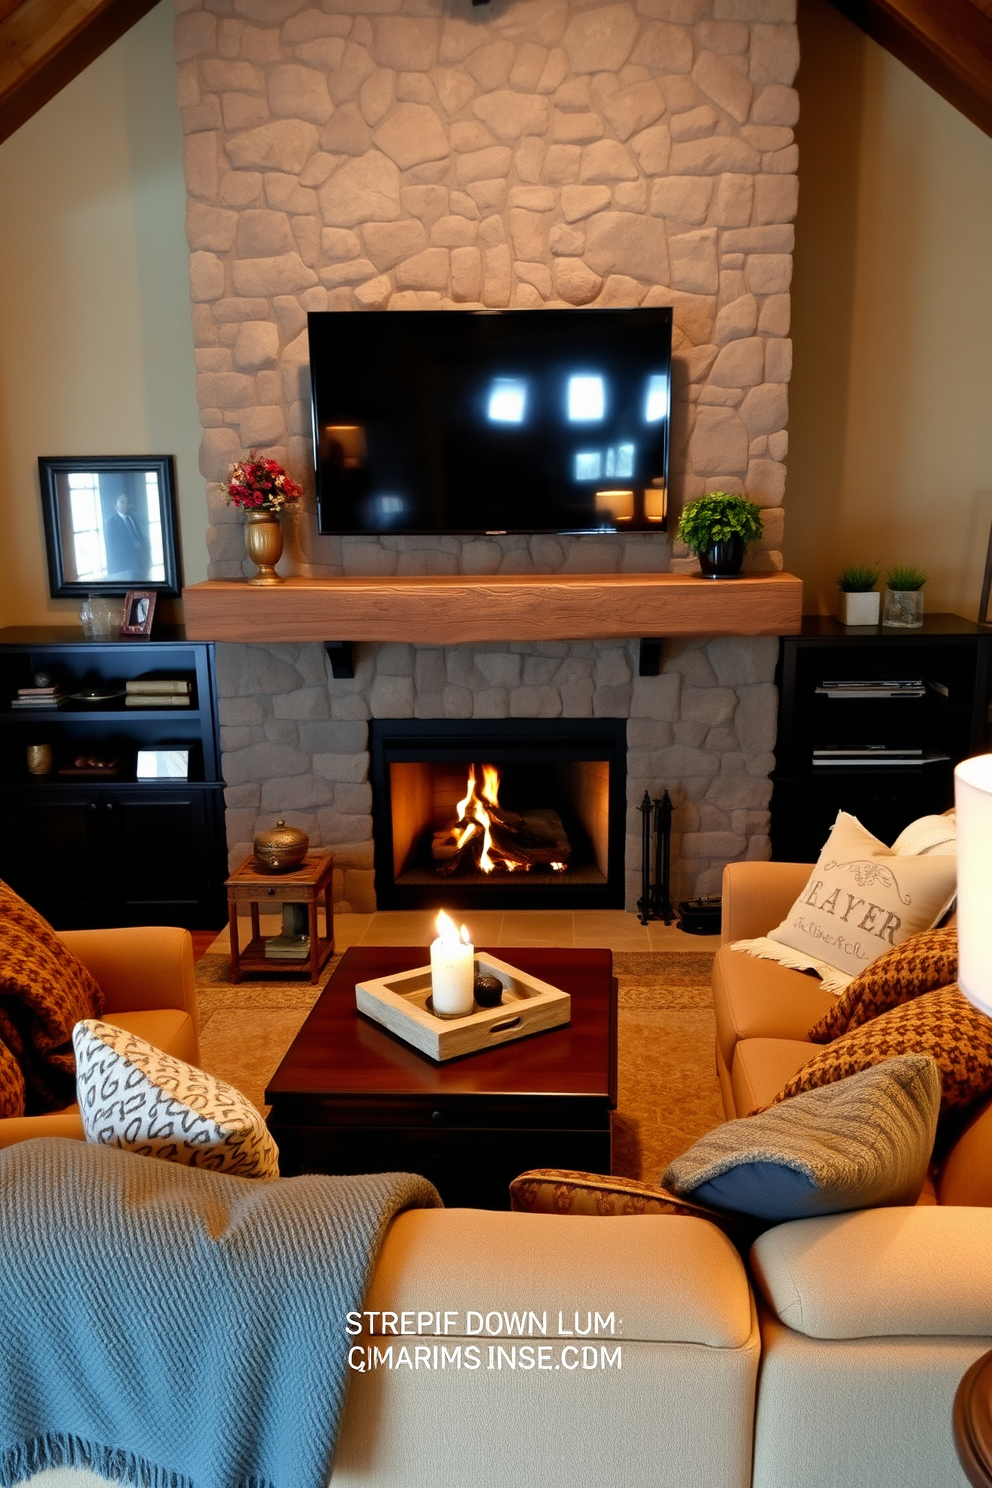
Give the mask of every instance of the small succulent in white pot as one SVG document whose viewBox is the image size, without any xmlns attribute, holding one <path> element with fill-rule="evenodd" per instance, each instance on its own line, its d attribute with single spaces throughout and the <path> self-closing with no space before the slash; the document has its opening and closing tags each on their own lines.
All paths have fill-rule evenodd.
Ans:
<svg viewBox="0 0 992 1488">
<path fill-rule="evenodd" d="M 839 591 L 838 602 L 838 618 L 842 624 L 849 626 L 878 625 L 881 598 L 875 588 L 880 575 L 880 566 L 870 564 L 850 564 L 843 569 L 837 581 Z"/>
</svg>

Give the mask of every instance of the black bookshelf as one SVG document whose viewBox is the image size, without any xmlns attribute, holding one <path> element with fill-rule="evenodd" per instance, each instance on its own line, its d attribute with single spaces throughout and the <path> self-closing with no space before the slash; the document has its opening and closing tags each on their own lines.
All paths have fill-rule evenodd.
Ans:
<svg viewBox="0 0 992 1488">
<path fill-rule="evenodd" d="M 953 804 L 953 768 L 961 759 L 985 750 L 989 743 L 989 695 L 992 630 L 951 614 L 927 615 L 921 628 L 845 627 L 832 617 L 804 617 L 801 634 L 781 640 L 778 674 L 779 713 L 771 815 L 772 856 L 779 861 L 815 861 L 839 809 L 847 810 L 884 841 L 891 842 L 908 822 L 928 812 L 941 812 Z M 816 691 L 827 681 L 877 682 L 920 681 L 922 690 L 837 697 Z M 837 758 L 857 759 L 856 750 L 867 750 L 862 763 L 833 764 Z M 845 751 L 840 756 L 823 754 L 827 750 Z"/>
<path fill-rule="evenodd" d="M 0 632 L 0 875 L 60 929 L 167 922 L 193 928 L 221 927 L 225 919 L 226 850 L 213 644 L 188 641 L 181 627 L 162 626 L 153 639 L 120 637 L 91 639 L 71 627 L 7 628 Z M 30 687 L 36 671 L 53 671 L 67 692 L 117 691 L 121 694 L 93 704 L 69 697 L 59 708 L 17 709 L 10 705 L 19 688 Z M 135 679 L 180 678 L 189 682 L 189 706 L 137 708 L 125 705 L 125 682 Z M 190 770 L 186 780 L 138 780 L 135 773 L 138 749 L 187 749 Z M 106 778 L 62 774 L 78 757 L 118 758 L 120 772 Z M 27 770 L 27 745 L 49 744 L 54 760 L 51 772 L 37 777 Z"/>
</svg>

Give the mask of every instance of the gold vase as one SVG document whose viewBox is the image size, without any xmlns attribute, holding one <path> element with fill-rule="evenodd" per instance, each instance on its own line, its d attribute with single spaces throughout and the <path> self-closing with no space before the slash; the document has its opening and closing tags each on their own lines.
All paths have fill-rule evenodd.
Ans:
<svg viewBox="0 0 992 1488">
<path fill-rule="evenodd" d="M 275 566 L 283 552 L 283 536 L 278 513 L 262 510 L 254 510 L 246 512 L 245 545 L 249 559 L 258 567 L 258 572 L 247 580 L 251 585 L 272 585 L 282 583 L 284 579 L 275 572 Z"/>
</svg>

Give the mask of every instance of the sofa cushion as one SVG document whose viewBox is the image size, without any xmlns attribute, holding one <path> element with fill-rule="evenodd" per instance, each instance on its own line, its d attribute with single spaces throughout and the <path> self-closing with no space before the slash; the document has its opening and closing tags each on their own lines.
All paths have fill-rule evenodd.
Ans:
<svg viewBox="0 0 992 1488">
<path fill-rule="evenodd" d="M 807 1036 L 813 1043 L 826 1043 L 923 993 L 954 983 L 957 977 L 958 944 L 956 927 L 925 931 L 911 937 L 877 958 L 856 977 L 841 996 L 809 1031 Z"/>
<path fill-rule="evenodd" d="M 952 1126 L 949 1133 L 952 1143 L 937 1176 L 937 1196 L 941 1204 L 992 1208 L 992 1099 L 987 1098 L 968 1111 L 960 1123 Z"/>
<path fill-rule="evenodd" d="M 942 1111 L 965 1107 L 992 1089 L 992 1020 L 972 1006 L 955 985 L 928 992 L 835 1039 L 817 1052 L 797 1071 L 775 1098 L 777 1102 L 787 1101 L 798 1094 L 845 1078 L 856 1072 L 906 1053 L 932 1054 L 941 1072 Z"/>
<path fill-rule="evenodd" d="M 4 928 L 0 940 L 0 1107 L 0 1116 L 13 1117 L 60 1108 L 72 1099 L 75 1069 L 71 1042 L 72 1026 L 80 1019 L 98 1015 L 103 1009 L 102 994 L 97 984 L 45 919 L 7 885 L 0 881 L 0 919 Z"/>
<path fill-rule="evenodd" d="M 73 1033 L 77 1067 L 77 1095 L 87 1141 L 127 1149 L 139 1154 L 250 1178 L 278 1178 L 278 1151 L 258 1110 L 233 1087 L 154 1047 L 140 1036 L 92 1018 L 78 1023 Z"/>
<path fill-rule="evenodd" d="M 732 1068 L 735 1047 L 741 1039 L 768 1038 L 808 1041 L 808 1028 L 836 1004 L 837 999 L 816 976 L 790 969 L 770 961 L 758 959 L 723 945 L 714 958 L 712 983 L 718 1047 L 727 1069 Z"/>
<path fill-rule="evenodd" d="M 823 1088 L 812 1090 L 766 1112 L 724 1124 L 700 1139 L 664 1172 L 662 1185 L 698 1203 L 773 1220 L 788 1220 L 871 1206 L 914 1204 L 921 1191 L 933 1146 L 941 1091 L 935 1060 L 925 1055 L 906 1055 Z"/>
<path fill-rule="evenodd" d="M 952 822 L 946 817 L 922 818 L 910 825 L 891 849 L 872 835 L 852 816 L 840 811 L 815 868 L 786 918 L 764 938 L 734 942 L 735 948 L 800 969 L 816 970 L 830 990 L 840 991 L 877 956 L 914 934 L 937 924 L 954 901 L 956 872 Z"/>
</svg>

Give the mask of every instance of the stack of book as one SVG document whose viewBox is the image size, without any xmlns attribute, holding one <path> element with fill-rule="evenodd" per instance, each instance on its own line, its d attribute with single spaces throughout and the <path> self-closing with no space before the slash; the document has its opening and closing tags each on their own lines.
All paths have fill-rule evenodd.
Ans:
<svg viewBox="0 0 992 1488">
<path fill-rule="evenodd" d="M 65 689 L 57 683 L 41 687 L 18 688 L 17 694 L 11 701 L 11 707 L 17 709 L 46 708 L 60 707 L 66 699 Z"/>
<path fill-rule="evenodd" d="M 308 935 L 300 936 L 282 934 L 265 939 L 264 955 L 266 959 L 302 962 L 310 957 L 310 940 Z"/>
<path fill-rule="evenodd" d="M 815 688 L 815 693 L 834 699 L 887 699 L 901 697 L 917 698 L 925 695 L 926 687 L 923 679 L 839 679 L 824 681 Z"/>
<path fill-rule="evenodd" d="M 131 679 L 126 682 L 126 692 L 125 703 L 127 707 L 170 708 L 190 707 L 191 703 L 191 685 L 188 680 L 180 679 L 158 678 L 149 680 L 141 679 Z"/>
<path fill-rule="evenodd" d="M 947 754 L 916 748 L 889 747 L 882 745 L 868 745 L 860 747 L 830 747 L 814 748 L 812 762 L 814 766 L 826 767 L 903 766 L 915 767 L 950 759 Z"/>
</svg>

